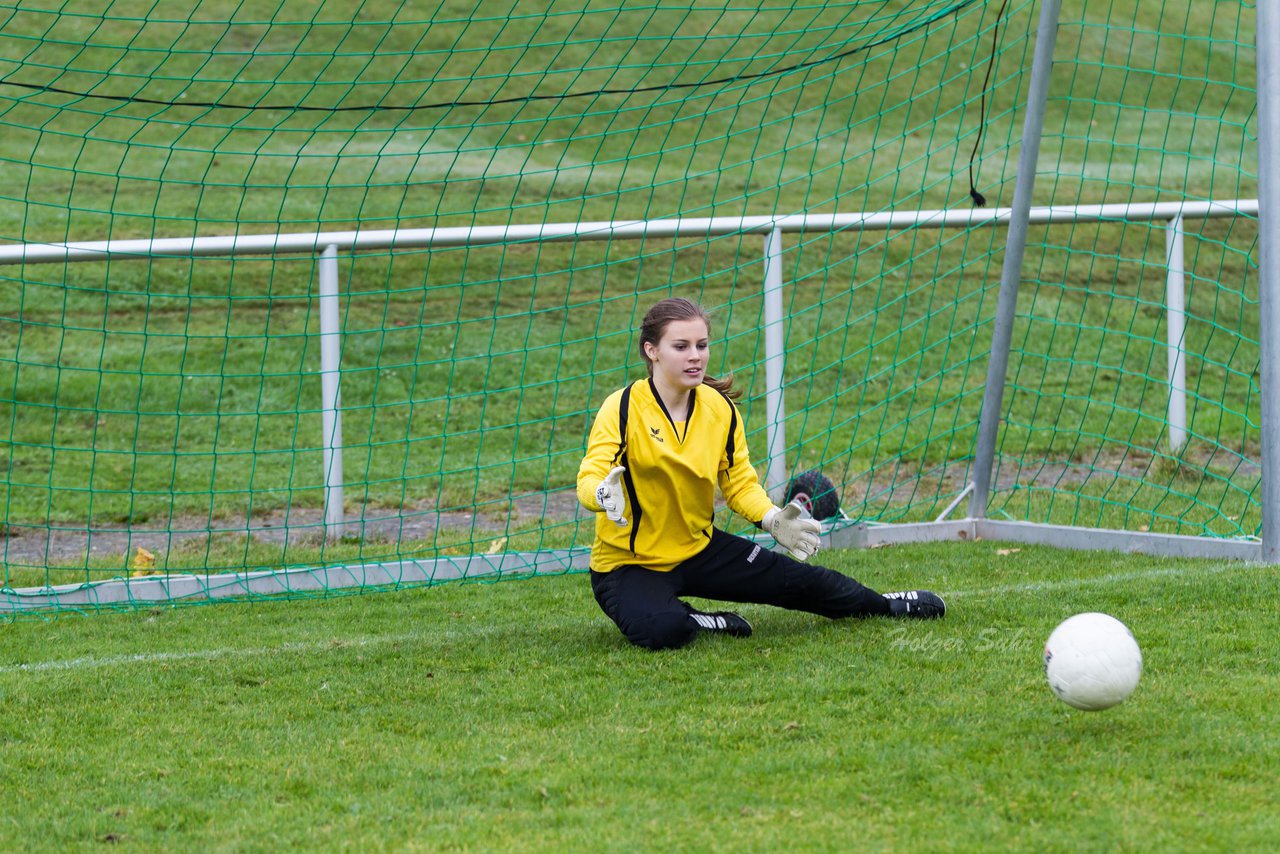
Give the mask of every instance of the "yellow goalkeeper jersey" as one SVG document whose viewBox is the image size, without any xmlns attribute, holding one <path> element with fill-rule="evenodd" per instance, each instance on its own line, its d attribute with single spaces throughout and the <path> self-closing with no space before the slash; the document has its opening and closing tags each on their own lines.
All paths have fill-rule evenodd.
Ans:
<svg viewBox="0 0 1280 854">
<path fill-rule="evenodd" d="M 665 572 L 702 551 L 711 539 L 717 485 L 730 509 L 750 522 L 759 523 L 773 505 L 750 462 L 742 420 L 734 403 L 718 390 L 703 384 L 692 390 L 692 404 L 686 421 L 674 421 L 661 401 L 651 381 L 646 378 L 608 396 L 597 415 L 577 478 L 577 495 L 584 507 L 597 512 L 591 569 L 605 573 L 628 563 Z M 625 466 L 627 527 L 620 527 L 603 515 L 594 491 L 614 466 Z"/>
</svg>

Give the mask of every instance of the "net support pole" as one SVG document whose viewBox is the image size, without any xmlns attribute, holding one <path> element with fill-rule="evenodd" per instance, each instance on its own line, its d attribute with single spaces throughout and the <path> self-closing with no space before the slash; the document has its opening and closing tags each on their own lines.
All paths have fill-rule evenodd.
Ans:
<svg viewBox="0 0 1280 854">
<path fill-rule="evenodd" d="M 1259 249 L 1260 253 L 1259 282 L 1261 437 L 1261 509 L 1262 561 L 1268 564 L 1280 563 L 1280 1 L 1264 0 L 1256 4 L 1256 29 L 1258 128 Z"/>
<path fill-rule="evenodd" d="M 1042 0 L 1013 199 L 1011 209 L 989 360 L 977 438 L 969 512 L 971 518 L 985 518 L 992 485 L 995 452 L 1002 412 L 1002 401 L 1007 372 L 1019 286 L 1030 217 L 1030 211 L 1058 25 L 1061 0 Z"/>
<path fill-rule="evenodd" d="M 1185 362 L 1185 323 L 1186 317 L 1185 284 L 1184 225 L 1182 217 L 1175 217 L 1169 221 L 1166 230 L 1166 316 L 1169 394 L 1168 399 L 1168 438 L 1171 450 L 1176 453 L 1183 448 L 1187 440 L 1186 379 Z"/>
<path fill-rule="evenodd" d="M 336 540 L 341 536 L 344 519 L 343 502 L 343 468 L 340 381 L 341 359 L 341 335 L 338 282 L 337 246 L 328 246 L 322 252 L 318 264 L 321 367 L 322 458 L 324 470 L 324 527 L 326 540 Z"/>
<path fill-rule="evenodd" d="M 784 383 L 785 369 L 785 350 L 782 262 L 782 233 L 780 228 L 772 228 L 765 237 L 763 302 L 765 322 L 766 431 L 767 451 L 766 490 L 777 503 L 785 497 L 787 473 L 786 454 Z"/>
</svg>

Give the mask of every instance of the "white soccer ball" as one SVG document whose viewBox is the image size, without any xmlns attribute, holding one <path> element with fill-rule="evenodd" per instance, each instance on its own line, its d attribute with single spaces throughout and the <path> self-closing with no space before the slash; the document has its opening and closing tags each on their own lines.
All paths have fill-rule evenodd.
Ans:
<svg viewBox="0 0 1280 854">
<path fill-rule="evenodd" d="M 1050 687 L 1056 696 L 1068 705 L 1087 711 L 1100 710 L 1115 706 L 1129 697 L 1138 684 L 1142 669 L 1142 653 L 1133 635 L 1124 623 L 1106 614 L 1090 612 L 1075 615 L 1065 620 L 1052 632 L 1047 641 L 1044 656 L 1046 676 Z"/>
</svg>

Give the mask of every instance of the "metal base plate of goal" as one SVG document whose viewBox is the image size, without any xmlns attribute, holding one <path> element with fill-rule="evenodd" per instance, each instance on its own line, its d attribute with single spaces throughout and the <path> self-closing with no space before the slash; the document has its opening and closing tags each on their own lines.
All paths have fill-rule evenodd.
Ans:
<svg viewBox="0 0 1280 854">
<path fill-rule="evenodd" d="M 281 596 L 358 588 L 377 588 L 496 577 L 503 574 L 550 573 L 587 569 L 590 550 L 584 548 L 450 557 L 328 567 L 311 567 L 206 575 L 168 574 L 46 587 L 6 590 L 0 593 L 0 614 L 61 609 L 96 609 L 245 597 Z"/>
<path fill-rule="evenodd" d="M 1052 546 L 1057 548 L 1144 554 L 1155 556 L 1262 561 L 1261 541 L 1238 539 L 1217 539 L 1206 537 L 1065 526 L 1036 523 L 982 519 L 961 519 L 950 521 L 879 525 L 863 523 L 833 529 L 828 535 L 830 547 L 839 548 L 863 548 L 922 542 L 990 540 Z"/>
</svg>

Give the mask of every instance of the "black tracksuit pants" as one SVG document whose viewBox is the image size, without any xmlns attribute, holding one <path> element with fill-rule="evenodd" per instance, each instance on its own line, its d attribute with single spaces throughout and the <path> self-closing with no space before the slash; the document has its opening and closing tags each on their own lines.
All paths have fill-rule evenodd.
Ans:
<svg viewBox="0 0 1280 854">
<path fill-rule="evenodd" d="M 631 643 L 651 649 L 682 647 L 692 641 L 700 629 L 679 597 L 688 596 L 742 603 L 764 604 L 836 618 L 890 614 L 889 603 L 879 593 L 836 571 L 796 561 L 788 555 L 772 551 L 748 539 L 713 529 L 711 541 L 702 552 L 665 573 L 628 564 L 606 573 L 590 572 L 591 584 L 597 602 Z"/>
</svg>

